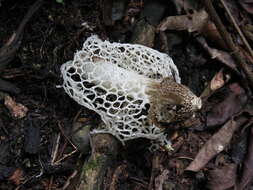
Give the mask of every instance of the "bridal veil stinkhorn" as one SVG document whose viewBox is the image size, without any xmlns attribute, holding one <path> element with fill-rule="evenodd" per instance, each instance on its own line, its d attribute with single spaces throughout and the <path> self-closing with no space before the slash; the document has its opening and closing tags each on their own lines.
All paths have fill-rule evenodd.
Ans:
<svg viewBox="0 0 253 190">
<path fill-rule="evenodd" d="M 194 95 L 188 88 L 181 84 L 178 70 L 170 57 L 153 49 L 140 45 L 113 43 L 101 40 L 95 35 L 88 38 L 83 45 L 82 50 L 76 52 L 73 60 L 66 63 L 61 66 L 61 71 L 63 78 L 63 87 L 68 95 L 81 105 L 98 113 L 104 123 L 103 128 L 93 129 L 92 133 L 109 133 L 115 136 L 122 142 L 133 139 L 142 137 L 157 141 L 163 145 L 168 145 L 169 141 L 165 136 L 161 123 L 169 123 L 183 120 L 193 115 L 195 111 L 201 108 L 201 99 Z"/>
</svg>

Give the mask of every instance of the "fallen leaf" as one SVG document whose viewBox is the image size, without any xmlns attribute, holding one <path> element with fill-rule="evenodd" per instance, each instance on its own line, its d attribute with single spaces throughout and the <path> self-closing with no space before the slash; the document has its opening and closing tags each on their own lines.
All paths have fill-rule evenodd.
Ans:
<svg viewBox="0 0 253 190">
<path fill-rule="evenodd" d="M 224 0 L 223 0 L 226 5 L 233 16 L 234 20 L 235 18 L 236 23 L 241 23 L 243 19 L 245 21 L 249 19 L 250 18 L 244 17 L 247 16 L 243 13 L 242 12 L 241 8 L 242 7 L 238 6 L 238 1 Z"/>
<path fill-rule="evenodd" d="M 253 0 L 240 0 L 239 2 L 241 6 L 242 6 L 244 10 L 251 14 L 253 14 Z"/>
<path fill-rule="evenodd" d="M 232 146 L 232 152 L 231 157 L 234 163 L 238 164 L 242 164 L 247 152 L 248 143 L 249 137 L 248 132 L 249 134 L 249 130 L 247 127 L 245 130 L 241 130 L 240 134 L 238 136 L 235 140 Z M 245 126 L 244 127 L 245 129 Z"/>
<path fill-rule="evenodd" d="M 133 34 L 130 41 L 135 44 L 140 44 L 148 47 L 152 47 L 154 46 L 155 32 L 155 27 L 149 24 L 148 23 L 145 19 L 140 19 L 142 20 L 139 20 L 134 29 Z"/>
<path fill-rule="evenodd" d="M 18 168 L 19 169 L 16 169 L 12 175 L 13 176 L 8 177 L 10 178 L 8 179 L 16 185 L 20 185 L 23 179 L 24 175 L 24 174 L 23 170 L 22 170 Z"/>
<path fill-rule="evenodd" d="M 211 90 L 214 91 L 222 87 L 223 85 L 224 87 L 225 81 L 225 77 L 223 73 L 223 69 L 221 70 L 215 75 L 211 81 L 210 86 Z"/>
<path fill-rule="evenodd" d="M 236 175 L 237 165 L 232 163 L 231 164 L 224 166 L 220 168 L 217 168 L 208 172 L 208 176 L 209 180 L 208 185 L 210 189 L 217 190 L 224 190 L 229 188 L 235 185 L 236 179 Z M 224 175 L 225 174 L 227 175 Z"/>
<path fill-rule="evenodd" d="M 202 29 L 201 34 L 206 38 L 208 42 L 210 42 L 212 46 L 220 48 L 226 50 L 228 50 L 227 46 L 224 41 L 216 27 L 214 23 L 209 20 L 207 24 Z"/>
<path fill-rule="evenodd" d="M 189 32 L 197 32 L 201 33 L 202 28 L 205 26 L 208 20 L 208 14 L 203 10 L 202 10 L 198 12 L 195 12 L 192 14 L 176 16 L 170 16 L 166 18 L 158 25 L 157 29 L 158 31 L 173 30 L 186 30 Z"/>
<path fill-rule="evenodd" d="M 28 110 L 28 108 L 23 105 L 19 103 L 17 103 L 9 96 L 5 96 L 4 103 L 5 105 L 11 113 L 11 115 L 15 118 L 19 119 L 25 117 Z"/>
<path fill-rule="evenodd" d="M 230 75 L 228 74 L 224 74 L 223 69 L 223 67 L 212 79 L 210 83 L 211 84 L 208 84 L 204 90 L 201 95 L 201 98 L 204 104 L 205 102 L 214 92 L 215 91 L 219 89 L 225 85 L 229 80 L 230 79 Z"/>
<path fill-rule="evenodd" d="M 242 28 L 243 32 L 248 39 L 252 41 L 253 41 L 253 25 L 249 24 L 245 24 L 247 25 L 243 25 Z"/>
<path fill-rule="evenodd" d="M 232 120 L 229 120 L 223 127 L 208 140 L 198 153 L 194 160 L 191 163 L 186 169 L 187 170 L 194 171 L 196 172 L 202 169 L 212 158 L 225 149 L 225 148 L 229 143 L 232 137 L 234 132 L 239 126 L 236 121 Z"/>
<path fill-rule="evenodd" d="M 211 57 L 213 59 L 215 59 L 219 61 L 227 66 L 233 70 L 237 73 L 239 74 L 240 73 L 237 68 L 234 60 L 230 54 L 228 52 L 224 51 L 209 47 L 209 46 L 206 41 L 203 37 L 197 37 L 197 40 L 202 46 Z"/>
<path fill-rule="evenodd" d="M 210 128 L 213 127 L 221 125 L 234 115 L 240 112 L 247 101 L 247 96 L 243 88 L 237 83 L 233 83 L 223 90 L 227 90 L 228 92 L 224 94 L 224 100 L 214 106 L 211 110 L 206 113 L 206 127 Z"/>
<path fill-rule="evenodd" d="M 215 25 L 212 21 L 208 20 L 202 28 L 198 32 L 200 33 L 213 44 L 223 49 L 227 49 L 227 47 L 223 39 L 220 34 Z M 194 0 L 172 0 L 172 1 L 175 5 L 178 14 L 181 14 L 183 11 L 188 12 L 195 10 L 199 10 L 200 6 L 199 2 Z"/>
<path fill-rule="evenodd" d="M 251 183 L 253 178 L 253 127 L 251 127 L 250 134 L 249 140 L 250 138 L 250 140 L 247 153 L 246 158 L 244 161 L 242 175 L 240 176 L 242 176 L 238 183 L 236 184 L 236 188 L 237 190 L 241 190 L 245 189 L 245 187 Z"/>
</svg>

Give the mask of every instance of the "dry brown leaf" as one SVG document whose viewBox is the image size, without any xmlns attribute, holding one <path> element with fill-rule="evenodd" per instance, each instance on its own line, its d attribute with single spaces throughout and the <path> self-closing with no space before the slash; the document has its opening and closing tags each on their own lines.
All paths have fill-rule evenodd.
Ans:
<svg viewBox="0 0 253 190">
<path fill-rule="evenodd" d="M 253 41 L 253 25 L 249 24 L 245 24 L 247 25 L 243 25 L 242 28 L 243 32 L 249 40 Z"/>
<path fill-rule="evenodd" d="M 224 51 L 209 47 L 209 46 L 206 41 L 203 37 L 197 37 L 197 40 L 207 52 L 211 57 L 213 59 L 215 59 L 219 61 L 227 66 L 238 73 L 240 73 L 239 72 L 236 67 L 236 64 L 234 60 L 230 54 L 225 51 Z"/>
<path fill-rule="evenodd" d="M 9 96 L 5 96 L 4 103 L 5 105 L 11 113 L 11 115 L 15 118 L 19 119 L 25 117 L 28 110 L 28 108 L 23 105 L 19 103 L 17 103 Z"/>
<path fill-rule="evenodd" d="M 201 95 L 201 97 L 204 103 L 216 90 L 217 90 L 224 86 L 229 80 L 231 78 L 229 74 L 224 74 L 223 71 L 223 67 L 212 79 L 210 83 L 208 84 L 204 90 Z"/>
<path fill-rule="evenodd" d="M 239 113 L 242 109 L 245 104 L 246 104 L 247 100 L 248 99 L 244 89 L 237 83 L 233 83 L 228 86 L 228 88 L 225 87 L 224 90 L 226 93 L 223 94 L 224 98 L 221 102 L 212 107 L 206 114 L 206 127 L 210 128 L 218 126 L 223 124 L 230 118 L 237 113 Z"/>
<path fill-rule="evenodd" d="M 208 175 L 209 177 L 209 181 L 208 185 L 210 189 L 217 190 L 224 190 L 229 188 L 235 185 L 236 179 L 236 175 L 237 165 L 232 163 L 231 164 L 224 166 L 221 168 L 217 168 L 213 170 L 210 171 Z M 224 175 L 225 174 L 227 175 Z"/>
<path fill-rule="evenodd" d="M 208 21 L 208 22 L 202 30 L 201 33 L 207 40 L 209 42 L 211 42 L 212 46 L 217 47 L 220 49 L 220 48 L 225 50 L 229 50 L 228 49 L 224 41 L 216 27 L 214 23 L 210 21 Z"/>
<path fill-rule="evenodd" d="M 202 169 L 212 158 L 225 149 L 225 148 L 229 143 L 235 130 L 238 128 L 238 124 L 233 120 L 229 120 L 223 127 L 208 140 L 198 153 L 194 160 L 191 163 L 186 169 L 187 170 L 194 171 L 196 172 Z"/>
<path fill-rule="evenodd" d="M 24 173 L 23 170 L 19 169 L 16 169 L 13 174 L 13 175 L 9 177 L 10 182 L 11 181 L 16 185 L 20 185 L 22 181 L 24 176 L 23 177 Z"/>
<path fill-rule="evenodd" d="M 223 73 L 223 70 L 220 70 L 213 78 L 211 81 L 210 86 L 211 90 L 214 91 L 222 87 L 223 85 L 224 87 L 225 81 L 224 79 L 225 77 Z"/>
<path fill-rule="evenodd" d="M 244 11 L 245 9 L 248 13 L 253 14 L 253 0 L 241 0 L 239 1 L 240 5 L 244 8 Z"/>
<path fill-rule="evenodd" d="M 200 33 L 207 39 L 213 43 L 211 44 L 213 44 L 223 49 L 227 49 L 227 47 L 223 40 L 214 23 L 209 20 L 206 23 L 199 32 Z M 194 0 L 172 0 L 173 4 L 174 3 L 178 13 L 180 14 L 183 11 L 181 10 L 185 10 L 187 12 L 194 10 L 199 10 L 199 6 L 200 6 L 199 2 Z"/>
<path fill-rule="evenodd" d="M 244 188 L 251 183 L 253 178 L 253 129 L 252 125 L 250 130 L 251 130 L 249 138 L 250 139 L 248 148 L 246 158 L 244 161 L 243 165 L 243 169 L 242 176 L 240 180 L 236 186 L 237 188 L 235 189 L 240 190 L 246 189 Z"/>
<path fill-rule="evenodd" d="M 166 18 L 158 25 L 157 29 L 158 31 L 173 30 L 186 30 L 189 32 L 197 32 L 201 33 L 202 28 L 205 26 L 208 20 L 208 15 L 205 10 L 201 10 L 201 11 L 193 13 L 193 14 L 177 16 L 170 16 Z"/>
</svg>

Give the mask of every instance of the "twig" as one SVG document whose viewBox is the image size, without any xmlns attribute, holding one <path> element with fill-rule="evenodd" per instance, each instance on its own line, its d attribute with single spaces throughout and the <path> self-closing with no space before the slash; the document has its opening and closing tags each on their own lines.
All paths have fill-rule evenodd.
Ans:
<svg viewBox="0 0 253 190">
<path fill-rule="evenodd" d="M 239 49 L 233 41 L 231 36 L 230 35 L 227 31 L 213 6 L 211 0 L 204 0 L 204 2 L 206 9 L 209 14 L 209 15 L 215 24 L 220 34 L 221 35 L 232 54 L 236 61 L 237 61 L 238 67 L 239 69 L 243 71 L 250 83 L 250 87 L 253 88 L 253 76 L 251 70 L 251 68 L 245 63 L 246 61 L 242 56 L 239 50 Z"/>
<path fill-rule="evenodd" d="M 74 150 L 73 151 L 69 153 L 64 155 L 63 157 L 53 163 L 56 165 L 60 163 L 60 162 L 69 157 L 76 153 L 78 150 L 76 149 Z"/>
<path fill-rule="evenodd" d="M 74 178 L 78 175 L 78 171 L 77 170 L 73 170 L 75 171 L 69 176 L 64 185 L 62 188 L 64 190 L 66 190 L 70 185 L 72 180 L 74 180 Z"/>
<path fill-rule="evenodd" d="M 51 159 L 51 164 L 53 165 L 54 164 L 57 157 L 57 155 L 59 147 L 60 141 L 60 136 L 61 138 L 60 134 L 57 135 L 56 144 L 54 144 L 54 146 L 52 150 Z"/>
<path fill-rule="evenodd" d="M 69 138 L 65 135 L 64 130 L 63 130 L 60 122 L 58 122 L 58 126 L 63 136 L 64 136 L 74 149 L 73 151 L 65 155 L 61 158 L 57 160 L 56 161 L 56 157 L 53 161 L 55 162 L 51 162 L 53 166 L 55 163 L 55 165 L 59 163 L 63 160 L 67 158 L 68 157 L 69 157 L 78 151 L 77 147 L 73 144 Z M 57 156 L 61 155 L 64 150 L 65 149 L 65 145 L 61 153 L 61 154 L 60 154 Z M 56 144 L 59 144 L 59 142 L 57 141 L 58 143 Z"/>
<path fill-rule="evenodd" d="M 78 148 L 74 145 L 70 139 L 65 133 L 62 127 L 60 122 L 58 120 L 58 126 L 62 134 L 67 140 L 76 151 L 77 149 Z"/>
<path fill-rule="evenodd" d="M 253 52 L 247 40 L 239 27 L 229 9 L 224 1 L 225 0 L 220 0 L 220 1 L 222 4 L 224 8 L 228 14 L 228 15 L 232 22 L 234 26 L 241 38 L 244 44 L 248 50 L 251 56 L 253 57 Z"/>
</svg>

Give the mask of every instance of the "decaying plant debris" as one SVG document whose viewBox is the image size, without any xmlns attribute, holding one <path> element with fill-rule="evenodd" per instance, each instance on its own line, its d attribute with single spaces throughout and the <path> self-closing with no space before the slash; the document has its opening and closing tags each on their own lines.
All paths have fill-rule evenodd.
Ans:
<svg viewBox="0 0 253 190">
<path fill-rule="evenodd" d="M 253 15 L 252 2 L 245 0 L 224 0 L 210 1 L 174 0 L 170 1 L 160 0 L 109 0 L 93 1 L 89 0 L 55 1 L 40 0 L 14 1 L 0 0 L 0 149 L 0 189 L 10 190 L 15 189 L 23 190 L 32 189 L 51 190 L 55 189 L 102 190 L 117 190 L 132 189 L 136 190 L 207 189 L 251 189 L 253 177 L 253 153 L 252 128 L 253 104 L 252 100 L 253 88 L 253 77 L 252 66 L 253 62 L 252 41 Z M 173 60 L 178 69 L 183 84 L 189 88 L 193 93 L 202 98 L 202 108 L 194 116 L 180 122 L 160 122 L 161 127 L 165 130 L 167 139 L 171 141 L 173 150 L 169 151 L 162 146 L 154 152 L 148 150 L 151 144 L 149 140 L 140 138 L 127 141 L 122 145 L 116 138 L 109 134 L 91 134 L 92 129 L 103 125 L 100 116 L 94 112 L 77 104 L 65 94 L 61 87 L 63 83 L 60 70 L 62 64 L 72 59 L 75 52 L 82 48 L 82 44 L 92 35 L 97 35 L 103 41 L 144 45 L 168 54 Z M 147 111 L 151 108 L 147 106 Z"/>
</svg>

